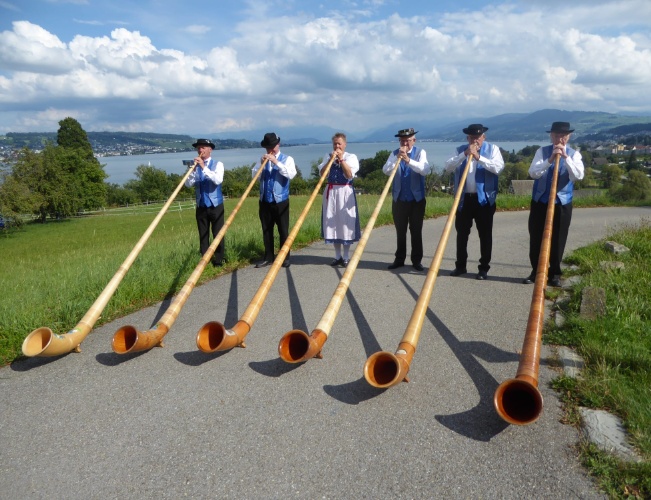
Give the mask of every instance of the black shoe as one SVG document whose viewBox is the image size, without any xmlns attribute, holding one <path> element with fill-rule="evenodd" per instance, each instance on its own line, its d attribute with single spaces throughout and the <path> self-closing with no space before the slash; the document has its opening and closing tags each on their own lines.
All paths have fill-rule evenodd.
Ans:
<svg viewBox="0 0 651 500">
<path fill-rule="evenodd" d="M 335 267 L 340 267 L 343 263 L 344 262 L 343 258 L 338 258 L 340 259 L 334 259 L 330 264 L 330 266 Z"/>
<path fill-rule="evenodd" d="M 387 267 L 390 270 L 397 269 L 404 266 L 404 261 L 403 263 L 396 261 L 395 261 Z"/>
<path fill-rule="evenodd" d="M 467 271 L 464 267 L 463 269 L 455 268 L 451 273 L 450 271 L 450 276 L 456 277 L 467 273 Z"/>
<path fill-rule="evenodd" d="M 425 269 L 423 265 L 420 263 L 415 263 L 411 266 L 417 271 L 422 271 Z"/>
<path fill-rule="evenodd" d="M 225 264 L 225 260 L 223 259 L 216 261 L 218 260 L 211 261 L 212 265 L 215 267 L 221 267 Z"/>
<path fill-rule="evenodd" d="M 255 268 L 263 268 L 268 266 L 273 263 L 272 262 L 267 260 L 262 260 L 264 261 L 258 262 L 255 266 Z"/>
<path fill-rule="evenodd" d="M 523 279 L 522 283 L 525 284 L 531 284 L 535 283 L 535 273 L 532 272 L 527 278 Z"/>
<path fill-rule="evenodd" d="M 548 279 L 548 286 L 555 287 L 561 287 L 561 282 L 560 275 L 554 275 Z"/>
<path fill-rule="evenodd" d="M 346 268 L 350 261 L 349 259 L 342 259 L 341 263 L 339 265 L 340 268 Z"/>
<path fill-rule="evenodd" d="M 486 280 L 487 278 L 487 272 L 485 271 L 479 271 L 476 277 L 477 280 Z"/>
<path fill-rule="evenodd" d="M 290 265 L 290 261 L 289 259 L 285 259 L 282 265 L 283 268 L 286 268 L 290 267 L 291 263 Z"/>
</svg>

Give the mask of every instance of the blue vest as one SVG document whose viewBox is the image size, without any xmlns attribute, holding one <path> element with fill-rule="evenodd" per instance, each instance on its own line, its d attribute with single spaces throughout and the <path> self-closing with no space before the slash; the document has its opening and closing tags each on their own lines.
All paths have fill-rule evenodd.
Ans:
<svg viewBox="0 0 651 500">
<path fill-rule="evenodd" d="M 334 161 L 329 171 L 328 179 L 327 180 L 329 184 L 334 184 L 339 185 L 348 184 L 353 185 L 353 179 L 347 179 L 344 174 L 341 165 L 338 161 Z"/>
<path fill-rule="evenodd" d="M 199 168 L 198 171 L 199 181 L 195 183 L 195 193 L 197 206 L 220 206 L 223 202 L 223 198 L 221 184 L 216 184 L 203 175 L 203 170 Z M 207 168 L 212 171 L 215 171 L 217 166 L 217 161 L 211 158 Z"/>
<path fill-rule="evenodd" d="M 403 161 L 401 161 L 394 178 L 392 194 L 394 201 L 398 201 L 401 197 L 401 190 L 403 197 L 409 198 L 405 201 L 420 201 L 424 199 L 425 187 L 425 180 L 424 176 L 413 172 L 409 166 Z M 414 145 L 409 155 L 411 159 L 418 159 L 420 155 L 420 149 Z M 396 156 L 400 153 L 398 148 L 392 153 Z"/>
<path fill-rule="evenodd" d="M 556 203 L 560 202 L 563 205 L 571 203 L 573 196 L 573 183 L 570 179 L 565 160 L 561 157 L 558 174 L 556 198 Z M 548 168 L 540 178 L 534 181 L 532 196 L 533 200 L 537 202 L 548 203 L 549 191 L 551 186 L 552 176 L 554 166 L 552 163 L 552 167 Z M 548 161 L 551 156 L 553 149 L 553 145 L 549 145 L 542 148 L 542 152 L 543 160 Z M 567 156 L 573 156 L 576 151 L 567 146 L 566 150 Z"/>
<path fill-rule="evenodd" d="M 475 181 L 477 189 L 478 200 L 481 206 L 489 205 L 492 206 L 495 204 L 498 188 L 498 176 L 495 174 L 485 169 L 482 165 L 476 162 Z M 454 179 L 455 193 L 458 188 L 461 176 L 466 164 L 467 158 L 456 168 Z M 497 147 L 484 141 L 480 150 L 480 156 L 491 157 L 492 148 Z M 460 154 L 466 150 L 469 145 L 467 144 L 457 147 L 457 153 Z M 457 212 L 462 209 L 464 198 L 461 196 Z"/>
<path fill-rule="evenodd" d="M 277 203 L 287 200 L 289 197 L 289 179 L 281 175 L 273 163 L 268 162 L 261 174 L 260 183 L 260 201 L 269 202 L 275 201 Z M 283 164 L 288 156 L 280 152 L 277 158 Z M 269 165 L 273 166 L 269 171 Z"/>
</svg>

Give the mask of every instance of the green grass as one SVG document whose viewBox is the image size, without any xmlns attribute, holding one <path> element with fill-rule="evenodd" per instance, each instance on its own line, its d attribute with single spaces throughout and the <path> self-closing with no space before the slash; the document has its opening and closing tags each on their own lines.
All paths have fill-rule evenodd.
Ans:
<svg viewBox="0 0 651 500">
<path fill-rule="evenodd" d="M 630 252 L 616 256 L 606 251 L 602 241 L 577 250 L 566 258 L 566 262 L 577 265 L 583 281 L 575 287 L 573 296 L 567 307 L 567 320 L 562 328 L 554 328 L 545 333 L 544 340 L 548 343 L 568 345 L 576 349 L 586 362 L 582 377 L 576 380 L 559 379 L 554 384 L 566 402 L 570 421 L 576 422 L 576 407 L 581 406 L 606 410 L 619 416 L 623 421 L 632 443 L 645 461 L 640 464 L 624 464 L 587 443 L 581 447 L 582 460 L 598 479 L 601 487 L 613 498 L 638 497 L 651 499 L 651 286 L 651 225 L 648 221 L 640 228 L 623 228 L 607 237 L 628 247 Z M 581 291 L 588 286 L 605 288 L 606 293 L 607 315 L 592 322 L 579 317 Z M 622 261 L 626 267 L 622 270 L 610 270 L 602 268 L 602 261 Z"/>
</svg>

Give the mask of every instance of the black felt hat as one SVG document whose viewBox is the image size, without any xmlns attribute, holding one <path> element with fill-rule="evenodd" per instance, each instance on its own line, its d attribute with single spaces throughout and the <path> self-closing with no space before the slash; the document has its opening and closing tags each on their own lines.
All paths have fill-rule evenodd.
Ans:
<svg viewBox="0 0 651 500">
<path fill-rule="evenodd" d="M 410 128 L 406 129 L 403 129 L 398 132 L 395 136 L 396 137 L 410 137 L 414 135 L 418 132 L 413 129 L 415 128 Z"/>
<path fill-rule="evenodd" d="M 193 148 L 197 148 L 198 146 L 202 146 L 206 145 L 211 147 L 211 149 L 215 150 L 215 144 L 213 144 L 210 140 L 206 139 L 198 139 L 193 145 L 192 143 Z"/>
<path fill-rule="evenodd" d="M 480 135 L 487 131 L 489 129 L 481 124 L 472 124 L 465 128 L 463 129 L 463 133 L 467 135 Z"/>
<path fill-rule="evenodd" d="M 274 132 L 270 132 L 265 134 L 263 139 L 260 143 L 262 147 L 267 148 L 271 148 L 275 147 L 279 143 L 281 139 Z"/>
<path fill-rule="evenodd" d="M 570 123 L 568 122 L 553 122 L 551 129 L 546 132 L 551 133 L 555 133 L 568 134 L 573 132 L 575 130 L 570 128 Z"/>
</svg>

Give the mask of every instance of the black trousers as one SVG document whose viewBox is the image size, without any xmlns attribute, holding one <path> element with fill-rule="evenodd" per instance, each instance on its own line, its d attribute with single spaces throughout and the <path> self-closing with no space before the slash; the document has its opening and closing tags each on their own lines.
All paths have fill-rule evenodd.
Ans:
<svg viewBox="0 0 651 500">
<path fill-rule="evenodd" d="M 224 207 L 223 203 L 216 207 L 201 207 L 197 206 L 195 214 L 196 218 L 200 244 L 200 252 L 203 256 L 210 245 L 210 232 L 212 232 L 213 240 L 224 225 Z M 224 261 L 225 249 L 224 239 L 221 240 L 215 251 L 211 260 L 214 264 Z"/>
<path fill-rule="evenodd" d="M 455 228 L 457 233 L 456 244 L 456 262 L 455 264 L 457 269 L 466 269 L 467 259 L 468 259 L 467 244 L 474 220 L 476 225 L 480 243 L 480 258 L 478 267 L 479 271 L 483 271 L 487 272 L 490 268 L 490 263 L 492 255 L 492 236 L 493 220 L 496 209 L 496 205 L 489 205 L 481 206 L 476 193 L 466 193 L 464 197 L 463 205 L 461 211 L 457 212 L 455 220 Z"/>
<path fill-rule="evenodd" d="M 561 205 L 560 203 L 555 205 L 550 252 L 548 276 L 561 275 L 561 264 L 570 226 L 572 214 L 572 203 Z M 528 226 L 530 237 L 530 244 L 529 257 L 533 272 L 537 270 L 538 261 L 542 242 L 548 204 L 546 203 L 536 202 L 532 200 L 531 205 Z"/>
<path fill-rule="evenodd" d="M 397 238 L 397 249 L 395 253 L 395 262 L 404 263 L 406 258 L 407 248 L 406 237 L 408 228 L 411 236 L 411 258 L 412 264 L 420 264 L 423 256 L 423 250 L 422 231 L 426 205 L 426 199 L 417 202 L 393 201 L 392 206 L 392 212 Z"/>
<path fill-rule="evenodd" d="M 259 201 L 259 217 L 261 222 L 262 228 L 264 247 L 264 255 L 263 260 L 270 261 L 274 261 L 274 226 L 277 226 L 279 235 L 279 247 L 283 246 L 289 234 L 289 199 L 279 203 Z M 289 258 L 289 251 L 286 257 Z"/>
</svg>

